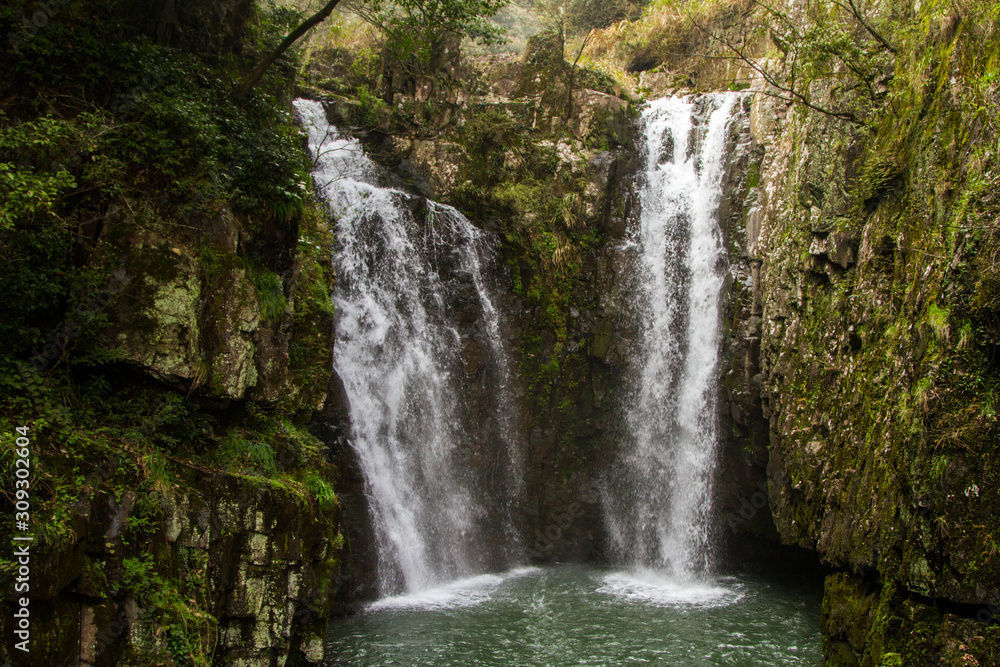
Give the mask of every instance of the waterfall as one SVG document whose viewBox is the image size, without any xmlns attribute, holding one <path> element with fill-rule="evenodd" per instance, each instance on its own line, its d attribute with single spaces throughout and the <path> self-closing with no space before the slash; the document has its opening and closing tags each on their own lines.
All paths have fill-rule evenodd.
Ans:
<svg viewBox="0 0 1000 667">
<path fill-rule="evenodd" d="M 350 441 L 365 479 L 377 547 L 379 588 L 382 595 L 420 590 L 514 561 L 517 541 L 512 517 L 520 488 L 520 451 L 510 395 L 509 359 L 488 277 L 494 272 L 494 238 L 475 227 L 456 210 L 379 184 L 379 171 L 354 139 L 341 135 L 328 122 L 320 102 L 299 99 L 294 103 L 310 141 L 316 188 L 336 221 L 335 284 L 336 327 L 334 365 L 348 396 L 352 433 Z"/>
<path fill-rule="evenodd" d="M 645 165 L 639 225 L 630 242 L 636 256 L 632 303 L 639 327 L 629 375 L 632 385 L 627 394 L 623 448 L 605 495 L 605 517 L 613 552 L 623 565 L 657 571 L 679 580 L 691 580 L 711 568 L 709 517 L 712 480 L 716 456 L 716 368 L 720 337 L 720 297 L 726 266 L 716 213 L 721 198 L 728 130 L 735 109 L 741 108 L 737 94 L 716 94 L 696 97 L 664 99 L 651 103 L 644 112 Z"/>
</svg>

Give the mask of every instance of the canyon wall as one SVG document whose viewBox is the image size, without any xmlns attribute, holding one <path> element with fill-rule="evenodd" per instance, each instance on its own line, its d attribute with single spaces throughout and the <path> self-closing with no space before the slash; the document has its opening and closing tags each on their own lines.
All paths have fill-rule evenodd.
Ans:
<svg viewBox="0 0 1000 667">
<path fill-rule="evenodd" d="M 164 59 L 175 65 L 146 77 L 80 68 L 109 112 L 85 146 L 67 138 L 40 157 L 26 147 L 19 163 L 65 160 L 82 185 L 52 220 L 52 248 L 39 246 L 38 217 L 3 230 L 12 253 L 55 268 L 42 279 L 3 274 L 10 300 L 4 318 L 4 420 L 24 419 L 38 435 L 38 511 L 52 517 L 38 543 L 49 555 L 37 571 L 37 652 L 55 663 L 113 664 L 119 660 L 169 664 L 175 654 L 253 666 L 321 660 L 323 625 L 339 589 L 342 601 L 370 593 L 372 566 L 363 483 L 351 457 L 343 387 L 332 374 L 331 235 L 320 208 L 292 177 L 307 173 L 289 115 L 273 118 L 291 97 L 287 71 L 250 102 L 202 97 L 213 77 L 231 76 L 226 59 L 257 55 L 242 26 L 250 3 L 191 2 L 132 14 L 135 28 L 159 44 L 126 53 L 135 71 Z M 724 445 L 716 492 L 716 532 L 734 569 L 783 546 L 814 556 L 829 568 L 822 615 L 826 657 L 831 665 L 997 665 L 1000 559 L 996 538 L 1000 304 L 998 31 L 994 14 L 972 14 L 957 2 L 916 5 L 885 4 L 878 11 L 905 18 L 907 30 L 888 34 L 895 64 L 868 82 L 870 105 L 853 117 L 822 112 L 860 94 L 837 77 L 813 79 L 797 103 L 767 78 L 788 72 L 791 48 L 764 28 L 752 6 L 738 3 L 663 48 L 644 48 L 634 63 L 646 97 L 740 88 L 752 118 L 749 128 L 733 128 L 720 217 L 728 254 L 720 408 Z M 515 353 L 510 368 L 526 450 L 524 548 L 532 562 L 608 559 L 599 498 L 619 433 L 625 356 L 636 333 L 626 294 L 627 230 L 636 212 L 637 98 L 607 76 L 566 63 L 555 39 L 533 38 L 524 56 L 450 57 L 394 92 L 391 106 L 349 92 L 350 63 L 343 52 L 317 55 L 302 93 L 324 100 L 331 122 L 356 127 L 372 157 L 391 171 L 398 187 L 454 206 L 498 239 L 504 334 Z M 26 55 L 55 90 L 77 89 L 49 33 L 34 37 Z M 11 65 L 11 79 L 0 84 L 12 122 L 36 117 L 36 110 L 12 91 L 35 90 L 25 67 Z M 470 333 L 462 360 L 471 386 L 484 362 Z M 743 59 L 707 35 L 733 36 L 750 26 Z M 197 27 L 213 33 L 199 61 L 185 60 Z M 14 298 L 38 285 L 49 289 L 18 313 Z M 204 128 L 244 104 L 261 113 Z M 99 14 L 65 8 L 62 20 L 90 21 Z M 791 21 L 807 26 L 806 5 L 792 2 Z M 64 40 L 101 39 L 96 32 L 66 30 Z M 144 129 L 121 144 L 100 143 L 136 127 Z M 197 100 L 189 105 L 164 104 L 158 95 Z M 12 604 L 3 605 L 3 631 L 12 627 Z M 59 271 L 88 279 L 62 285 Z M 246 190 L 241 177 L 272 189 Z M 206 144 L 218 153 L 188 154 Z"/>
<path fill-rule="evenodd" d="M 883 6 L 882 11 L 912 12 L 913 32 L 893 34 L 898 54 L 895 67 L 875 81 L 882 106 L 858 123 L 781 99 L 786 96 L 747 68 L 728 75 L 753 82 L 752 159 L 747 171 L 750 188 L 730 247 L 733 278 L 729 299 L 730 369 L 724 379 L 733 425 L 745 440 L 746 460 L 766 466 L 768 507 L 781 542 L 815 551 L 832 572 L 826 579 L 823 628 L 828 665 L 993 664 L 997 659 L 997 630 L 992 624 L 997 603 L 996 494 L 988 491 L 996 474 L 998 380 L 996 274 L 998 209 L 996 201 L 997 87 L 982 81 L 995 79 L 995 23 L 974 21 L 954 8 L 934 4 L 914 9 Z M 834 80 L 816 80 L 807 88 L 810 101 L 831 110 L 853 93 Z M 774 73 L 784 66 L 778 43 L 755 54 Z M 727 512 L 734 525 L 755 514 L 741 500 Z M 806 9 L 792 4 L 791 15 L 805 22 Z"/>
</svg>

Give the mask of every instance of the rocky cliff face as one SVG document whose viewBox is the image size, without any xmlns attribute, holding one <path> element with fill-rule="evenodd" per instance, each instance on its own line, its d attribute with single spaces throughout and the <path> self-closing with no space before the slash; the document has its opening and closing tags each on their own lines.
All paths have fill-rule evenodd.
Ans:
<svg viewBox="0 0 1000 667">
<path fill-rule="evenodd" d="M 73 474 L 75 483 L 38 503 L 55 513 L 42 530 L 32 577 L 32 659 L 64 664 L 172 664 L 178 651 L 221 664 L 274 665 L 280 656 L 317 663 L 322 657 L 325 626 L 337 587 L 342 545 L 338 504 L 330 489 L 337 470 L 325 460 L 323 446 L 302 425 L 325 401 L 332 343 L 332 313 L 328 302 L 330 237 L 316 210 L 311 210 L 299 229 L 303 243 L 287 254 L 294 260 L 262 288 L 254 282 L 254 270 L 236 253 L 236 220 L 225 214 L 213 224 L 233 245 L 194 247 L 206 237 L 175 228 L 166 234 L 152 232 L 123 211 L 110 211 L 93 262 L 113 259 L 118 268 L 101 307 L 107 314 L 107 325 L 73 343 L 90 350 L 114 350 L 108 372 L 111 384 L 100 393 L 115 418 L 99 427 L 77 420 L 74 445 L 84 459 L 75 463 L 50 450 L 49 432 L 34 423 L 40 447 L 36 462 L 46 474 Z M 4 625 L 11 628 L 13 607 L 4 605 Z"/>
<path fill-rule="evenodd" d="M 996 604 L 998 553 L 994 545 L 996 493 L 986 491 L 995 475 L 998 371 L 994 342 L 997 313 L 993 291 L 997 209 L 993 199 L 996 127 L 978 115 L 996 116 L 995 88 L 980 86 L 983 29 L 942 8 L 923 8 L 925 27 L 904 44 L 911 60 L 899 63 L 888 110 L 865 128 L 759 94 L 755 96 L 752 129 L 756 158 L 749 167 L 751 185 L 732 258 L 737 269 L 730 299 L 733 325 L 731 372 L 726 381 L 735 420 L 757 465 L 766 461 L 768 505 L 781 541 L 814 550 L 836 572 L 827 578 L 823 626 L 828 664 L 994 664 L 997 632 L 991 625 Z M 821 83 L 812 88 L 813 100 L 833 100 L 837 90 Z"/>
<path fill-rule="evenodd" d="M 3 485 L 14 489 L 14 429 L 19 426 L 30 438 L 31 626 L 30 665 L 316 664 L 322 660 L 325 625 L 337 589 L 342 546 L 335 470 L 324 446 L 308 429 L 328 396 L 333 340 L 331 234 L 304 181 L 304 151 L 286 108 L 292 81 L 273 75 L 239 105 L 228 98 L 239 59 L 262 47 L 258 32 L 281 29 L 264 9 L 254 17 L 254 30 L 243 30 L 254 2 L 169 1 L 150 3 L 53 3 L 43 24 L 21 34 L 18 53 L 4 49 L 2 166 L 29 182 L 59 173 L 58 204 L 15 211 L 1 225 L 4 345 L 0 361 Z M 4 596 L 0 617 L 3 636 L 13 637 L 17 563 L 0 556 Z M 0 10 L 4 35 L 22 25 L 24 11 L 43 11 L 20 1 Z M 68 89 L 75 90 L 73 104 L 35 105 L 49 94 L 60 99 Z M 0 660 L 17 664 L 23 657 L 7 640 L 0 649 Z M 4 512 L 13 512 L 12 496 L 3 498 Z M 14 525 L 0 529 L 10 544 Z M 266 193 L 253 183 L 280 186 Z"/>
</svg>

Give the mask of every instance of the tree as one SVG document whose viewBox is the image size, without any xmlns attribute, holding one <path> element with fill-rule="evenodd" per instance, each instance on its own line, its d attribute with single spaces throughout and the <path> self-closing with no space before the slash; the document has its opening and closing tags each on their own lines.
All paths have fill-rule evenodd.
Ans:
<svg viewBox="0 0 1000 667">
<path fill-rule="evenodd" d="M 266 71 L 278 58 L 311 29 L 326 19 L 339 4 L 340 0 L 330 0 L 317 12 L 304 21 L 297 27 L 266 57 L 260 62 L 250 75 L 241 85 L 238 90 L 239 94 L 245 94 L 258 83 Z"/>
<path fill-rule="evenodd" d="M 644 2 L 629 0 L 570 0 L 565 3 L 568 19 L 573 27 L 579 31 L 587 31 L 604 28 L 623 20 L 633 20 L 641 16 Z"/>
<path fill-rule="evenodd" d="M 507 4 L 509 0 L 371 0 L 351 6 L 358 15 L 384 33 L 391 42 L 391 47 L 399 57 L 404 59 L 414 54 L 426 62 L 436 54 L 436 50 L 449 35 L 470 39 L 485 46 L 503 42 L 503 31 L 489 20 Z"/>
<path fill-rule="evenodd" d="M 871 0 L 866 7 L 865 0 L 833 0 L 828 4 L 811 4 L 801 16 L 794 16 L 764 0 L 751 0 L 743 17 L 756 13 L 765 20 L 770 40 L 782 54 L 783 71 L 776 70 L 754 54 L 756 22 L 744 20 L 736 30 L 714 30 L 682 5 L 689 21 L 702 32 L 725 47 L 736 58 L 758 74 L 771 88 L 768 94 L 854 124 L 867 127 L 866 113 L 885 97 L 895 64 L 897 49 L 884 35 L 902 30 L 900 19 L 889 17 L 881 19 L 884 27 L 877 26 L 877 0 Z M 824 102 L 816 100 L 809 89 L 816 80 L 840 80 L 842 94 L 838 100 Z M 859 107 L 857 97 L 865 103 Z"/>
<path fill-rule="evenodd" d="M 350 4 L 350 9 L 381 31 L 385 38 L 386 56 L 401 66 L 414 57 L 428 63 L 442 52 L 446 40 L 450 38 L 467 38 L 487 46 L 503 42 L 503 30 L 488 20 L 507 4 L 509 0 L 361 0 Z M 341 0 L 330 0 L 322 8 L 299 25 L 270 53 L 255 68 L 238 89 L 239 94 L 245 94 L 257 84 L 271 65 L 310 30 L 330 16 Z"/>
<path fill-rule="evenodd" d="M 504 41 L 503 30 L 489 19 L 508 4 L 509 0 L 367 0 L 351 5 L 351 10 L 380 31 L 384 38 L 383 56 L 387 62 L 382 65 L 387 79 L 386 101 L 392 102 L 392 71 L 397 68 L 405 70 L 415 61 L 433 65 L 445 52 L 449 40 L 456 41 L 466 38 L 483 45 L 494 45 Z"/>
<path fill-rule="evenodd" d="M 555 35 L 564 62 L 568 61 L 567 72 L 567 88 L 566 119 L 571 118 L 573 111 L 573 93 L 577 68 L 580 60 L 595 31 L 627 18 L 635 18 L 641 11 L 641 5 L 628 0 L 534 0 L 534 11 L 541 19 L 546 28 Z M 577 40 L 575 51 L 570 58 L 566 52 L 567 42 Z"/>
</svg>

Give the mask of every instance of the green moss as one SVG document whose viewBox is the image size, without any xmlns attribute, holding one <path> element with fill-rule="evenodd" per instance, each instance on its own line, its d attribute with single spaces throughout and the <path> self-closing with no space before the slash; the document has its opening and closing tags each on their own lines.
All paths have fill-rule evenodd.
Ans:
<svg viewBox="0 0 1000 667">
<path fill-rule="evenodd" d="M 791 324 L 773 335 L 771 396 L 781 398 L 773 420 L 792 497 L 778 518 L 784 535 L 810 548 L 820 541 L 825 559 L 857 569 L 874 565 L 883 587 L 868 594 L 827 588 L 830 606 L 849 596 L 839 614 L 850 620 L 837 632 L 824 628 L 831 659 L 853 645 L 861 664 L 918 664 L 941 647 L 937 634 L 944 631 L 942 615 L 907 591 L 937 596 L 958 587 L 971 597 L 1000 583 L 994 499 L 983 496 L 980 480 L 996 479 L 996 403 L 1000 369 L 983 356 L 995 346 L 990 323 L 996 321 L 999 304 L 979 291 L 991 268 L 982 259 L 982 246 L 994 243 L 996 204 L 981 204 L 985 173 L 997 168 L 996 156 L 983 156 L 980 146 L 996 144 L 998 128 L 979 125 L 981 93 L 974 92 L 983 62 L 995 62 L 998 41 L 979 33 L 974 40 L 964 30 L 995 33 L 996 25 L 959 22 L 955 35 L 935 37 L 951 9 L 938 3 L 921 6 L 927 31 L 896 35 L 912 64 L 898 69 L 885 113 L 876 113 L 877 132 L 867 138 L 857 164 L 859 176 L 845 215 L 837 214 L 836 230 L 849 234 L 856 229 L 863 248 L 857 267 L 816 282 L 801 269 L 815 236 L 802 217 L 790 215 L 780 221 L 764 291 L 782 289 L 795 295 L 786 312 Z M 794 173 L 781 197 L 799 206 L 822 207 L 832 194 L 798 187 L 805 179 Z M 795 165 L 812 140 L 830 144 L 829 136 L 813 139 L 788 130 L 796 151 L 790 163 Z M 847 638 L 847 627 L 865 627 L 865 636 Z M 810 442 L 820 443 L 822 453 L 808 454 Z M 948 93 L 968 84 L 968 97 Z M 982 132 L 974 142 L 968 128 Z"/>
<path fill-rule="evenodd" d="M 755 188 L 759 186 L 760 182 L 760 162 L 752 162 L 748 168 L 746 177 L 747 181 L 747 188 Z"/>
</svg>

